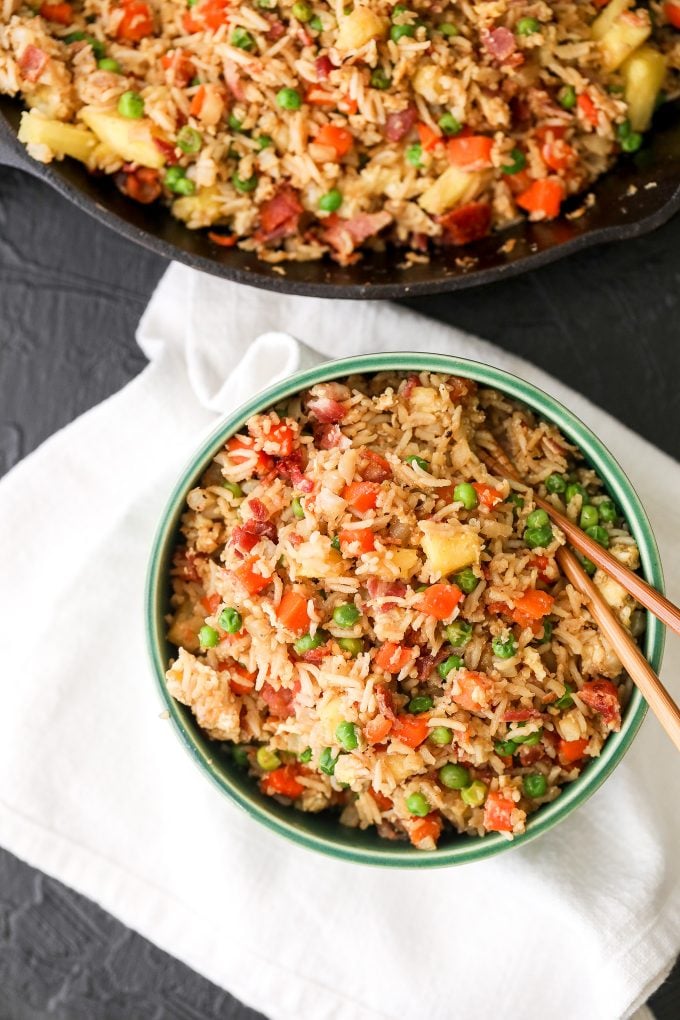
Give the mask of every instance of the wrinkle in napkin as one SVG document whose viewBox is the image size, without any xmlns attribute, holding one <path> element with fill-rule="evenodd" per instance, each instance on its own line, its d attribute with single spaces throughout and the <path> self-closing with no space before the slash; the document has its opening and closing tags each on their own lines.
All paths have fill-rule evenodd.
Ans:
<svg viewBox="0 0 680 1020">
<path fill-rule="evenodd" d="M 0 715 L 0 840 L 10 851 L 83 892 L 134 929 L 275 1020 L 394 1020 L 504 1017 L 615 1020 L 635 1010 L 664 978 L 680 947 L 680 817 L 676 809 L 680 772 L 677 756 L 653 718 L 648 718 L 623 763 L 586 805 L 551 832 L 525 847 L 478 864 L 436 871 L 382 871 L 326 858 L 283 842 L 230 804 L 193 766 L 162 713 L 146 657 L 143 629 L 143 582 L 150 545 L 161 511 L 183 464 L 221 412 L 229 411 L 268 384 L 325 358 L 377 350 L 429 350 L 475 358 L 522 375 L 569 405 L 607 444 L 642 493 L 660 544 L 671 599 L 680 600 L 680 576 L 673 511 L 680 505 L 680 465 L 535 367 L 485 342 L 385 303 L 327 302 L 266 294 L 172 266 L 160 284 L 139 326 L 138 341 L 151 363 L 132 383 L 43 444 L 0 483 L 0 560 L 3 564 L 0 633 L 4 651 L 3 711 Z M 672 689 L 680 665 L 678 645 L 669 642 L 663 671 Z"/>
</svg>

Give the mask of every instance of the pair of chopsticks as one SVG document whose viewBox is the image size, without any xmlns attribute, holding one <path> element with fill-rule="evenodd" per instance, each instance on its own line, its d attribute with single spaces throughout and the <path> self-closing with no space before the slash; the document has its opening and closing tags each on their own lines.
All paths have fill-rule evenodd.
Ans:
<svg viewBox="0 0 680 1020">
<path fill-rule="evenodd" d="M 586 573 L 573 553 L 567 547 L 560 547 L 556 555 L 559 566 L 572 585 L 586 598 L 592 616 L 622 664 L 678 750 L 680 750 L 680 709 L 655 673 L 628 631 L 624 628 L 594 583 Z M 534 501 L 538 507 L 544 509 L 573 545 L 625 589 L 642 605 L 680 636 L 680 609 L 615 558 L 609 551 L 597 543 L 549 502 L 534 495 Z M 492 450 L 478 449 L 477 453 L 494 475 L 524 484 L 503 449 L 494 441 Z"/>
</svg>

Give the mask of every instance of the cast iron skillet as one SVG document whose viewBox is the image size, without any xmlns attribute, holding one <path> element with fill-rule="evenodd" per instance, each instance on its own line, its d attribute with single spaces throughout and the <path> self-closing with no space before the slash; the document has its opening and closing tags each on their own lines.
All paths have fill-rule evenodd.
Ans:
<svg viewBox="0 0 680 1020">
<path fill-rule="evenodd" d="M 68 159 L 45 166 L 31 159 L 16 138 L 21 110 L 19 102 L 0 96 L 0 162 L 17 166 L 44 180 L 80 208 L 124 236 L 168 260 L 173 259 L 208 273 L 265 289 L 292 294 L 355 299 L 396 298 L 457 290 L 488 283 L 532 269 L 594 244 L 638 236 L 661 225 L 680 208 L 680 100 L 659 109 L 649 144 L 634 157 L 625 157 L 592 188 L 596 201 L 581 217 L 542 224 L 525 223 L 461 249 L 451 249 L 435 256 L 428 264 L 402 265 L 403 255 L 394 251 L 364 257 L 357 265 L 343 268 L 330 261 L 285 264 L 284 274 L 250 254 L 234 249 L 222 249 L 211 243 L 204 232 L 188 230 L 161 206 L 143 206 L 121 196 L 110 178 L 92 176 L 77 162 Z M 473 268 L 456 261 L 463 254 L 477 258 Z M 510 237 L 516 242 L 511 252 L 499 250 Z"/>
</svg>

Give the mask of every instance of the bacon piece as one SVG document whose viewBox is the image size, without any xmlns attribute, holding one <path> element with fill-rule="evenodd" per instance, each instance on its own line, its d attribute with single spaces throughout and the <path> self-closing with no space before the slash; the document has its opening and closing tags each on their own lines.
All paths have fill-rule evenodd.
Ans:
<svg viewBox="0 0 680 1020">
<path fill-rule="evenodd" d="M 341 254 L 350 254 L 354 248 L 360 245 L 370 237 L 375 235 L 393 221 L 391 215 L 384 211 L 376 213 L 360 213 L 349 219 L 344 219 L 334 214 L 325 219 L 324 228 L 321 235 L 323 240 Z"/>
<path fill-rule="evenodd" d="M 419 377 L 415 374 L 411 374 L 408 378 L 405 384 L 402 392 L 405 399 L 409 399 L 414 388 L 419 385 L 420 381 Z"/>
<path fill-rule="evenodd" d="M 327 80 L 330 74 L 333 69 L 333 65 L 330 59 L 327 55 L 319 56 L 315 61 L 315 68 L 318 82 Z"/>
<path fill-rule="evenodd" d="M 235 526 L 232 530 L 229 542 L 240 554 L 249 553 L 262 537 L 275 541 L 277 537 L 276 526 L 270 521 L 262 521 L 251 518 L 242 525 Z"/>
<path fill-rule="evenodd" d="M 24 50 L 18 62 L 21 73 L 23 78 L 30 82 L 36 82 L 49 62 L 49 56 L 41 49 L 29 43 Z"/>
<path fill-rule="evenodd" d="M 310 416 L 314 418 L 321 423 L 336 423 L 342 421 L 346 414 L 346 409 L 343 404 L 331 398 L 325 397 L 318 397 L 308 403 L 307 409 Z"/>
<path fill-rule="evenodd" d="M 376 701 L 380 710 L 380 714 L 390 720 L 394 720 L 396 717 L 392 695 L 390 690 L 384 684 L 379 684 L 375 686 Z"/>
<path fill-rule="evenodd" d="M 115 174 L 114 181 L 119 190 L 128 197 L 142 204 L 149 204 L 158 199 L 162 192 L 162 188 L 157 170 L 141 166 L 129 170 L 127 163 L 121 171 Z"/>
<path fill-rule="evenodd" d="M 503 721 L 508 722 L 522 722 L 543 717 L 542 713 L 535 709 L 508 709 L 503 715 Z"/>
<path fill-rule="evenodd" d="M 359 472 L 363 480 L 379 483 L 392 477 L 392 470 L 388 462 L 380 455 L 368 449 L 364 449 L 361 453 L 359 467 Z"/>
<path fill-rule="evenodd" d="M 169 166 L 178 163 L 179 158 L 176 152 L 176 148 L 172 143 L 160 138 L 156 136 L 153 136 L 153 142 L 165 157 L 165 161 Z"/>
<path fill-rule="evenodd" d="M 485 202 L 471 202 L 441 217 L 440 222 L 444 231 L 443 244 L 464 245 L 488 235 L 491 223 L 491 206 Z"/>
<path fill-rule="evenodd" d="M 410 106 L 405 109 L 395 113 L 391 113 L 387 115 L 385 125 L 385 135 L 388 140 L 392 142 L 400 142 L 409 132 L 414 126 L 418 118 L 418 114 L 417 110 L 414 106 Z"/>
<path fill-rule="evenodd" d="M 269 513 L 264 503 L 260 500 L 256 498 L 252 498 L 247 501 L 247 506 L 251 514 L 256 520 L 261 521 L 269 520 Z"/>
<path fill-rule="evenodd" d="M 271 715 L 283 719 L 295 715 L 295 709 L 293 703 L 295 697 L 300 688 L 299 681 L 297 681 L 293 689 L 283 688 L 276 690 L 269 683 L 265 683 L 259 693 L 267 705 Z"/>
<path fill-rule="evenodd" d="M 270 22 L 270 27 L 266 33 L 266 37 L 269 41 L 274 42 L 281 38 L 286 33 L 286 26 L 281 20 L 275 19 Z"/>
<path fill-rule="evenodd" d="M 508 29 L 501 26 L 490 31 L 486 30 L 482 32 L 481 36 L 483 44 L 489 54 L 498 62 L 502 63 L 508 59 L 516 50 L 516 40 L 514 34 Z"/>
<path fill-rule="evenodd" d="M 528 766 L 535 763 L 545 756 L 544 748 L 539 744 L 530 746 L 521 745 L 517 753 L 520 759 L 522 766 Z"/>
<path fill-rule="evenodd" d="M 314 435 L 315 445 L 320 449 L 328 450 L 335 448 L 348 449 L 351 445 L 351 440 L 343 434 L 338 424 L 319 424 L 314 427 Z"/>
<path fill-rule="evenodd" d="M 229 90 L 235 99 L 240 102 L 245 101 L 245 94 L 239 73 L 238 65 L 233 61 L 228 59 L 224 61 L 224 77 Z"/>
<path fill-rule="evenodd" d="M 418 678 L 422 681 L 429 679 L 430 676 L 435 667 L 445 660 L 449 654 L 449 648 L 443 648 L 435 655 L 421 655 L 416 662 L 416 670 Z"/>
<path fill-rule="evenodd" d="M 294 488 L 301 492 L 308 493 L 313 491 L 314 485 L 313 481 L 305 477 L 303 473 L 303 468 L 302 451 L 298 449 L 288 456 L 277 460 L 275 469 L 278 476 L 289 481 Z"/>
<path fill-rule="evenodd" d="M 582 688 L 578 691 L 578 695 L 585 704 L 601 715 L 604 722 L 615 731 L 619 731 L 621 724 L 621 714 L 617 688 L 611 681 L 604 679 L 598 679 L 584 683 Z"/>
<path fill-rule="evenodd" d="M 201 561 L 207 558 L 185 549 L 178 549 L 174 555 L 173 560 L 173 574 L 189 582 L 199 582 L 201 578 L 197 568 L 196 563 Z"/>
<path fill-rule="evenodd" d="M 274 196 L 259 207 L 260 217 L 260 228 L 256 235 L 258 240 L 264 242 L 281 239 L 295 233 L 298 228 L 298 221 L 303 209 L 296 192 L 291 186 L 285 185 Z"/>
<path fill-rule="evenodd" d="M 406 592 L 406 585 L 401 581 L 388 582 L 377 578 L 368 578 L 366 582 L 366 586 L 369 598 L 373 599 L 388 596 L 399 598 L 403 597 Z M 381 613 L 386 612 L 395 607 L 396 603 L 388 602 L 384 602 L 376 611 Z"/>
</svg>

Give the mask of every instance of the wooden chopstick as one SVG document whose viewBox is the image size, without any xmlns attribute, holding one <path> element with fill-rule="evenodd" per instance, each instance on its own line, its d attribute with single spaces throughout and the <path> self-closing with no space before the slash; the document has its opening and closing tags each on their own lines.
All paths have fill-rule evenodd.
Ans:
<svg viewBox="0 0 680 1020">
<path fill-rule="evenodd" d="M 675 633 L 680 636 L 680 609 L 638 575 L 619 561 L 606 549 L 590 537 L 579 527 L 547 501 L 534 494 L 533 499 L 536 505 L 544 509 L 565 534 L 571 543 L 624 588 L 641 604 L 671 629 Z M 480 457 L 498 477 L 504 477 L 525 484 L 518 474 L 512 463 L 499 445 L 494 444 L 493 454 L 485 449 L 477 451 Z"/>
<path fill-rule="evenodd" d="M 664 729 L 675 745 L 680 751 L 680 709 L 662 683 L 631 636 L 621 624 L 598 589 L 585 572 L 572 552 L 562 546 L 555 555 L 563 572 L 576 589 L 588 600 L 590 613 L 634 683 L 641 692 Z"/>
</svg>

